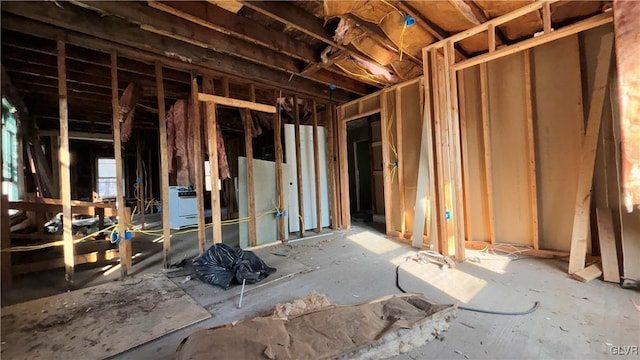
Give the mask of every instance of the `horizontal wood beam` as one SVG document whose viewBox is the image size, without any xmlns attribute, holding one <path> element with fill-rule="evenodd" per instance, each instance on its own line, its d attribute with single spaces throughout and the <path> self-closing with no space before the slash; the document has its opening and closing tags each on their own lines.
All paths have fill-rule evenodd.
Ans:
<svg viewBox="0 0 640 360">
<path fill-rule="evenodd" d="M 140 25 L 142 29 L 178 40 L 193 44 L 216 51 L 226 53 L 246 59 L 262 65 L 295 74 L 299 74 L 304 69 L 304 64 L 300 61 L 276 50 L 258 45 L 252 42 L 236 38 L 182 18 L 171 15 L 138 2 L 130 2 L 123 6 L 117 2 L 83 1 L 82 6 L 87 7 L 104 14 L 114 15 L 123 18 L 132 23 Z M 343 76 L 333 81 L 338 87 L 361 94 L 366 93 L 364 85 L 352 79 Z M 322 81 L 309 75 L 308 79 Z M 270 30 L 267 34 L 274 34 Z"/>
<path fill-rule="evenodd" d="M 72 139 L 89 140 L 105 142 L 113 142 L 113 138 L 112 134 L 102 133 L 85 132 L 75 131 L 69 131 L 69 138 Z M 53 130 L 39 130 L 35 132 L 37 136 L 59 136 L 59 131 Z"/>
<path fill-rule="evenodd" d="M 296 78 L 291 79 L 289 74 L 275 70 L 228 55 L 220 53 L 213 54 L 210 50 L 168 38 L 164 38 L 142 30 L 123 20 L 110 17 L 103 18 L 93 12 L 79 8 L 72 10 L 58 8 L 55 4 L 45 3 L 7 3 L 2 5 L 3 15 L 2 27 L 11 30 L 49 39 L 65 38 L 68 43 L 100 51 L 118 50 L 118 54 L 128 58 L 144 61 L 160 60 L 168 67 L 183 70 L 195 70 L 204 75 L 218 76 L 222 74 L 233 75 L 250 83 L 263 84 L 263 86 L 298 92 L 313 98 L 334 101 L 344 101 L 350 98 L 349 93 L 342 90 L 330 91 L 326 86 L 306 79 Z M 63 26 L 64 30 L 52 26 Z M 28 21 L 21 17 L 25 17 L 34 21 Z M 9 13 L 20 17 L 8 16 Z"/>
<path fill-rule="evenodd" d="M 3 30 L 2 35 L 2 45 L 32 51 L 32 52 L 55 55 L 56 47 L 55 42 L 42 38 L 8 30 Z M 109 67 L 109 53 L 97 51 L 81 47 L 69 45 L 67 55 L 68 59 L 80 61 L 87 63 Z M 153 65 L 143 62 L 122 57 L 122 61 L 118 65 L 118 69 L 121 70 L 148 76 L 153 78 Z M 189 84 L 189 72 L 167 69 L 167 75 L 166 80 L 172 83 Z"/>
<path fill-rule="evenodd" d="M 220 32 L 228 33 L 235 37 L 261 45 L 283 53 L 306 62 L 318 62 L 320 57 L 312 47 L 302 42 L 298 41 L 283 33 L 276 32 L 246 17 L 241 16 L 210 3 L 203 1 L 149 1 L 148 5 L 152 7 Z"/>
<path fill-rule="evenodd" d="M 228 106 L 238 108 L 245 108 L 253 110 L 258 111 L 269 113 L 276 113 L 276 107 L 272 105 L 261 104 L 253 102 L 219 96 L 203 93 L 198 93 L 198 101 L 208 102 L 212 102 L 218 105 Z"/>
<path fill-rule="evenodd" d="M 460 70 L 503 57 L 556 40 L 596 27 L 613 22 L 613 17 L 611 12 L 606 12 L 592 17 L 542 35 L 519 42 L 499 49 L 493 52 L 477 56 L 452 65 L 451 70 Z"/>
</svg>

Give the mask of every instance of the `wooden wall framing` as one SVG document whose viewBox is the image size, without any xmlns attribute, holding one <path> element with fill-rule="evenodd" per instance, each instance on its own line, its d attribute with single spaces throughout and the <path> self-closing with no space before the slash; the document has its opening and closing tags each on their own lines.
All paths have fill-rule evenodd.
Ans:
<svg viewBox="0 0 640 360">
<path fill-rule="evenodd" d="M 424 82 L 420 81 L 420 115 L 405 116 L 404 97 L 409 85 L 417 80 L 393 86 L 338 107 L 338 137 L 342 139 L 337 150 L 342 161 L 340 174 L 342 225 L 348 228 L 348 176 L 346 172 L 346 122 L 381 112 L 384 168 L 385 211 L 387 234 L 402 239 L 414 237 L 412 233 L 422 226 L 423 213 L 427 224 L 424 233 L 429 241 L 425 245 L 462 261 L 465 247 L 479 247 L 471 242 L 484 242 L 488 244 L 510 243 L 531 248 L 531 253 L 566 255 L 569 249 L 576 194 L 571 194 L 579 173 L 576 162 L 584 136 L 581 66 L 581 54 L 577 33 L 611 23 L 611 12 L 606 12 L 561 28 L 552 29 L 548 1 L 542 1 L 489 21 L 472 29 L 430 45 L 423 50 Z M 535 11 L 543 11 L 545 27 L 541 35 L 507 46 L 495 47 L 485 54 L 462 60 L 456 57 L 454 43 L 483 32 L 493 32 L 497 26 Z M 407 161 L 415 163 L 415 172 L 420 173 L 421 156 L 410 156 L 432 150 L 429 167 L 421 172 L 430 174 L 415 185 L 416 173 L 401 171 Z M 426 132 L 429 143 L 420 142 L 415 130 L 407 131 L 416 117 L 433 128 Z M 554 209 L 554 198 L 561 199 L 562 204 Z M 420 222 L 415 222 L 414 213 L 420 213 Z M 393 176 L 398 167 L 402 176 Z M 427 193 L 432 201 L 423 201 Z M 421 245 L 420 241 L 414 239 L 413 245 Z"/>
</svg>

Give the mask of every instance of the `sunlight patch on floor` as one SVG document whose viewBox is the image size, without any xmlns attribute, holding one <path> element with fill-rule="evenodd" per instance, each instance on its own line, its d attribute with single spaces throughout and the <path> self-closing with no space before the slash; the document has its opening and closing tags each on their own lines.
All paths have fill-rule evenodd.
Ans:
<svg viewBox="0 0 640 360">
<path fill-rule="evenodd" d="M 409 254 L 405 254 L 392 259 L 390 262 L 396 265 L 402 263 L 400 271 L 401 282 L 405 287 L 406 291 L 424 292 L 429 297 L 429 289 L 416 284 L 417 279 L 454 298 L 460 302 L 467 303 L 473 299 L 487 284 L 486 280 L 480 279 L 462 271 L 455 269 L 450 269 L 442 270 L 437 264 L 421 264 L 412 260 L 404 261 Z"/>
<path fill-rule="evenodd" d="M 361 246 L 365 249 L 374 253 L 380 255 L 396 250 L 403 246 L 393 241 L 388 239 L 381 235 L 370 231 L 363 231 L 349 236 L 348 235 L 347 239 Z"/>
</svg>

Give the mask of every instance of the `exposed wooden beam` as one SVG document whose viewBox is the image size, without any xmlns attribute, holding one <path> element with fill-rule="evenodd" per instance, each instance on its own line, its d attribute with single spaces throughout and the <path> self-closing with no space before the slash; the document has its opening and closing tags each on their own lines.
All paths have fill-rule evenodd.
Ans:
<svg viewBox="0 0 640 360">
<path fill-rule="evenodd" d="M 314 62 L 319 61 L 319 57 L 315 50 L 310 46 L 294 39 L 284 33 L 276 32 L 246 17 L 241 16 L 215 5 L 201 1 L 171 1 L 148 1 L 149 6 L 223 33 L 227 33 L 241 39 L 267 47 L 306 62 Z"/>
<path fill-rule="evenodd" d="M 319 234 L 322 230 L 322 207 L 321 184 L 320 175 L 319 144 L 318 123 L 317 108 L 317 104 L 315 100 L 312 103 L 312 115 L 313 121 L 312 125 L 313 129 L 313 140 L 314 162 L 314 169 L 316 204 L 316 219 L 317 223 L 316 230 Z"/>
<path fill-rule="evenodd" d="M 572 274 L 585 268 L 586 253 L 590 227 L 590 209 L 594 167 L 602 116 L 610 69 L 613 44 L 613 34 L 609 33 L 602 37 L 598 54 L 593 89 L 591 95 L 585 135 L 582 148 L 580 168 L 575 206 L 568 273 Z"/>
<path fill-rule="evenodd" d="M 202 142 L 201 135 L 202 123 L 200 115 L 199 88 L 196 75 L 194 72 L 192 78 L 191 105 L 193 108 L 193 118 L 188 120 L 192 122 L 192 127 L 193 133 L 189 135 L 193 137 L 194 155 L 193 160 L 195 168 L 194 170 L 196 194 L 198 247 L 200 256 L 204 253 L 206 242 L 204 208 L 204 176 L 203 172 L 204 162 L 202 156 Z M 217 181 L 212 177 L 212 191 L 216 190 Z"/>
<path fill-rule="evenodd" d="M 284 210 L 286 210 L 286 206 L 284 203 L 284 181 L 282 172 L 283 158 L 282 142 L 281 138 L 282 122 L 280 111 L 274 113 L 274 141 L 275 151 L 276 173 L 276 191 L 278 198 L 278 204 L 277 202 L 278 209 L 281 213 L 279 218 L 277 218 L 278 228 L 278 240 L 285 243 L 285 221 Z M 274 103 L 279 97 L 278 93 L 274 92 Z"/>
<path fill-rule="evenodd" d="M 123 180 L 123 174 L 122 149 L 120 133 L 120 117 L 118 91 L 118 86 L 117 55 L 114 50 L 111 54 L 112 101 L 113 121 L 114 155 L 116 166 L 116 186 L 117 202 L 118 224 L 119 243 L 121 274 L 121 279 L 126 276 L 131 265 L 131 242 L 125 239 L 125 233 L 127 225 L 127 218 L 125 211 Z"/>
<path fill-rule="evenodd" d="M 34 58 L 39 53 L 52 55 L 56 55 L 55 43 L 49 40 L 34 36 L 8 30 L 3 30 L 2 35 L 2 45 L 34 52 Z M 97 51 L 78 46 L 66 45 L 66 51 L 67 59 L 79 61 L 95 65 L 100 65 L 109 69 L 110 65 L 109 53 Z M 150 77 L 154 77 L 154 65 L 139 61 L 121 57 L 118 63 L 119 71 L 125 71 Z M 165 80 L 171 84 L 176 83 L 185 84 L 187 89 L 190 81 L 189 72 L 170 69 L 165 69 L 163 73 Z"/>
<path fill-rule="evenodd" d="M 242 109 L 243 121 L 245 129 L 245 142 L 247 182 L 247 195 L 249 219 L 249 246 L 256 246 L 257 244 L 256 215 L 255 202 L 255 190 L 253 166 L 253 162 L 252 121 L 251 114 L 249 109 Z M 254 93 L 253 88 L 252 89 L 252 93 Z"/>
<path fill-rule="evenodd" d="M 229 98 L 215 95 L 200 93 L 198 95 L 198 101 L 211 102 L 220 105 L 228 106 L 238 108 L 247 108 L 253 110 L 269 113 L 276 113 L 276 107 L 271 105 L 261 104 L 237 99 Z"/>
<path fill-rule="evenodd" d="M 333 36 L 328 29 L 325 29 L 322 20 L 307 12 L 303 9 L 287 2 L 271 1 L 255 1 L 241 1 L 245 6 L 253 10 L 278 21 L 289 27 L 301 32 L 336 48 L 344 51 L 348 53 L 354 53 L 375 63 L 377 62 L 369 56 L 356 49 L 351 45 L 345 46 L 334 41 Z"/>
<path fill-rule="evenodd" d="M 2 6 L 3 14 L 2 27 L 16 31 L 50 39 L 61 37 L 66 39 L 68 43 L 101 51 L 117 49 L 120 54 L 129 58 L 144 61 L 162 60 L 166 65 L 176 69 L 187 70 L 196 69 L 199 73 L 212 75 L 227 74 L 236 76 L 247 81 L 290 90 L 319 99 L 332 99 L 336 101 L 349 100 L 348 92 L 338 90 L 331 92 L 324 85 L 302 78 L 290 78 L 289 74 L 246 61 L 223 53 L 212 54 L 210 50 L 168 38 L 164 38 L 142 30 L 123 20 L 110 17 L 101 18 L 98 14 L 79 8 L 71 10 L 57 8 L 55 4 L 41 3 L 7 3 Z M 47 23 L 32 22 L 7 14 L 12 14 Z M 62 27 L 66 30 L 57 28 L 50 25 Z"/>
<path fill-rule="evenodd" d="M 298 97 L 294 95 L 293 100 L 294 129 L 295 137 L 294 141 L 295 145 L 296 169 L 297 188 L 298 204 L 298 212 L 296 215 L 298 218 L 300 230 L 300 237 L 304 237 L 305 233 L 305 225 L 304 218 L 305 220 L 304 198 L 302 162 L 300 126 L 300 119 Z"/>
<path fill-rule="evenodd" d="M 165 269 L 169 268 L 170 262 L 170 256 L 169 252 L 171 247 L 170 218 L 169 189 L 169 165 L 167 145 L 167 126 L 165 108 L 163 71 L 161 62 L 155 62 L 155 71 L 157 86 L 157 97 L 159 113 L 159 133 L 160 169 L 160 181 L 162 208 L 163 249 L 163 263 Z"/>
<path fill-rule="evenodd" d="M 82 4 L 99 12 L 119 16 L 133 23 L 140 25 L 142 29 L 172 38 L 190 43 L 206 48 L 240 57 L 270 67 L 296 74 L 300 73 L 304 65 L 298 60 L 276 50 L 268 48 L 212 30 L 199 24 L 173 16 L 158 10 L 153 9 L 140 3 L 132 2 L 125 7 L 115 2 L 97 2 L 89 1 Z M 346 76 L 336 81 L 341 87 L 351 91 L 352 81 L 347 81 Z M 266 32 L 271 35 L 274 32 Z M 309 76 L 312 80 L 315 76 Z M 353 90 L 358 89 L 357 85 Z"/>
<path fill-rule="evenodd" d="M 74 287 L 74 274 L 75 268 L 74 257 L 75 253 L 74 246 L 72 224 L 71 199 L 71 184 L 69 142 L 68 119 L 65 59 L 65 43 L 60 40 L 57 42 L 58 54 L 58 77 L 59 87 L 58 91 L 59 99 L 60 137 L 59 157 L 60 161 L 60 193 L 62 202 L 63 224 L 63 246 L 65 269 L 65 277 L 67 282 L 70 287 Z"/>
</svg>

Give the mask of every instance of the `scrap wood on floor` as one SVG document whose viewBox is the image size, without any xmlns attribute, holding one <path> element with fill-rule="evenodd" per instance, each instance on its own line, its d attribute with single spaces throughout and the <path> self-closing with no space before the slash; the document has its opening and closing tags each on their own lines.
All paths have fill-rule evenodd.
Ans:
<svg viewBox="0 0 640 360">
<path fill-rule="evenodd" d="M 406 352 L 423 345 L 448 329 L 451 318 L 456 316 L 456 306 L 430 303 L 423 295 L 414 293 L 388 296 L 363 304 L 348 306 L 331 305 L 324 295 L 312 293 L 303 298 L 288 304 L 278 305 L 270 315 L 252 318 L 208 329 L 200 329 L 183 340 L 177 350 L 177 359 L 297 359 L 370 358 L 386 358 Z"/>
</svg>

